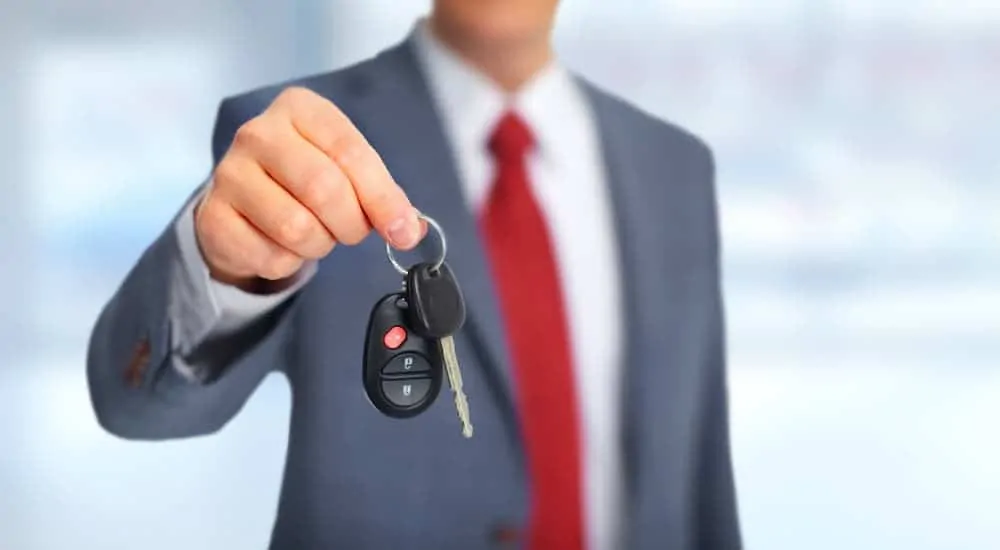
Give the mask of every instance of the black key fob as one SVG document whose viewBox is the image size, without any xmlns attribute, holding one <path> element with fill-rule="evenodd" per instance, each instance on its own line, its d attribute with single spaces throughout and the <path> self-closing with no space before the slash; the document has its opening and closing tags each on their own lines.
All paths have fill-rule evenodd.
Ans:
<svg viewBox="0 0 1000 550">
<path fill-rule="evenodd" d="M 385 415 L 395 418 L 408 418 L 420 414 L 430 406 L 438 396 L 442 382 L 442 363 L 439 346 L 435 340 L 423 338 L 409 329 L 407 321 L 408 307 L 404 293 L 392 293 L 380 299 L 372 310 L 367 331 L 363 369 L 363 383 L 366 394 L 373 406 Z"/>
<path fill-rule="evenodd" d="M 466 314 L 464 298 L 454 274 L 446 262 L 436 267 L 429 263 L 420 263 L 410 269 L 405 278 L 405 284 L 408 307 L 406 311 L 406 319 L 409 326 L 417 333 L 428 338 L 444 338 L 457 332 L 464 325 Z"/>
</svg>

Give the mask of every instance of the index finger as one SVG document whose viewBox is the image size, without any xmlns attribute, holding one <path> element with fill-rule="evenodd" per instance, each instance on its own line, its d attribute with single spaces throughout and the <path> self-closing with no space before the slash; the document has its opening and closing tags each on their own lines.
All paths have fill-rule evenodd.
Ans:
<svg viewBox="0 0 1000 550">
<path fill-rule="evenodd" d="M 289 89 L 282 95 L 287 95 L 286 101 L 280 103 L 280 108 L 286 109 L 296 131 L 335 162 L 351 182 L 359 202 L 373 228 L 394 246 L 403 250 L 415 247 L 422 235 L 422 226 L 418 220 L 417 213 L 404 192 L 394 180 L 381 158 L 347 116 L 330 101 L 310 91 L 302 89 Z"/>
</svg>

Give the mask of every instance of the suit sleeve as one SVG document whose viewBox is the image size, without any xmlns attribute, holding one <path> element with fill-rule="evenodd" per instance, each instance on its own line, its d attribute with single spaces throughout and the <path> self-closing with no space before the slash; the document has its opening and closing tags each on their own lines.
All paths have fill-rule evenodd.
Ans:
<svg viewBox="0 0 1000 550">
<path fill-rule="evenodd" d="M 190 243 L 185 244 L 178 223 L 190 223 L 190 205 L 202 192 L 198 189 L 171 225 L 146 249 L 102 311 L 91 333 L 87 361 L 87 380 L 92 404 L 100 425 L 109 432 L 127 439 L 158 440 L 197 436 L 217 432 L 236 415 L 267 374 L 285 368 L 289 314 L 295 300 L 291 295 L 259 303 L 233 322 L 233 311 L 220 306 L 219 291 L 198 278 L 197 262 L 192 260 Z M 213 134 L 213 157 L 216 164 L 228 148 L 237 128 L 256 113 L 255 106 L 246 100 L 229 99 L 220 104 Z"/>
<path fill-rule="evenodd" d="M 706 148 L 705 157 L 708 163 L 710 198 L 709 233 L 711 242 L 714 279 L 712 284 L 708 315 L 710 320 L 704 376 L 698 470 L 699 474 L 695 480 L 698 496 L 697 523 L 698 543 L 695 547 L 702 550 L 738 550 L 742 548 L 742 538 L 738 515 L 738 506 L 732 460 L 726 365 L 726 335 L 721 273 L 719 227 L 715 194 L 715 168 L 711 151 Z"/>
</svg>

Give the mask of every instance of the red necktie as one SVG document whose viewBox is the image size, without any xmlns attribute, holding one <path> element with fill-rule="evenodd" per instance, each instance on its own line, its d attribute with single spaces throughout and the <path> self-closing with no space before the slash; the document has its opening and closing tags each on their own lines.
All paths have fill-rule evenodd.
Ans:
<svg viewBox="0 0 1000 550">
<path fill-rule="evenodd" d="M 488 144 L 497 164 L 496 178 L 482 215 L 481 224 L 508 338 L 508 347 L 514 368 L 519 411 L 530 475 L 532 503 L 529 548 L 533 550 L 579 550 L 583 548 L 580 435 L 571 348 L 560 280 L 548 227 L 530 186 L 525 156 L 533 145 L 531 131 L 516 114 L 508 113 L 500 121 Z"/>
</svg>

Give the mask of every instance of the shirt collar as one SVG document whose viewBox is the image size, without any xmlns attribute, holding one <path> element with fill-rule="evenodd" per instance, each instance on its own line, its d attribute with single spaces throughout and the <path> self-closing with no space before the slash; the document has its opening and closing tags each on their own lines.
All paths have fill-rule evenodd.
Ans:
<svg viewBox="0 0 1000 550">
<path fill-rule="evenodd" d="M 423 64 L 438 110 L 451 134 L 460 143 L 484 149 L 491 133 L 507 109 L 516 111 L 530 127 L 536 140 L 538 153 L 548 160 L 559 160 L 561 150 L 559 136 L 566 131 L 562 124 L 570 110 L 579 107 L 578 90 L 570 74 L 558 63 L 552 62 L 538 73 L 514 94 L 509 94 L 436 38 L 425 20 L 420 20 L 411 34 L 419 62 Z"/>
</svg>

